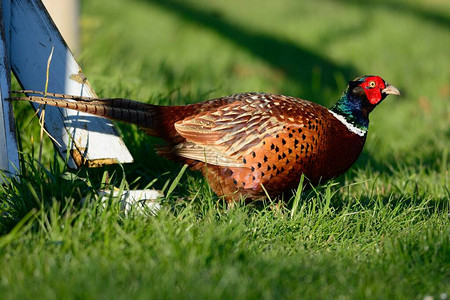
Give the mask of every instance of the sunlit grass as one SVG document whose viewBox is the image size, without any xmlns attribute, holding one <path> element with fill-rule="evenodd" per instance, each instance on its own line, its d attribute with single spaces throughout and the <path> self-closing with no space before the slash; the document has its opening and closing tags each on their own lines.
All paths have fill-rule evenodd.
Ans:
<svg viewBox="0 0 450 300">
<path fill-rule="evenodd" d="M 70 171 L 56 155 L 48 137 L 43 140 L 42 166 L 38 164 L 39 126 L 30 108 L 22 103 L 14 103 L 23 154 L 20 179 L 11 179 L 0 188 L 0 294 L 2 299 L 41 298 L 195 298 L 279 299 L 392 298 L 422 299 L 428 295 L 438 299 L 450 294 L 450 247 L 448 150 L 450 146 L 450 75 L 448 50 L 450 46 L 450 12 L 447 1 L 433 1 L 426 6 L 416 1 L 379 1 L 368 4 L 357 1 L 237 1 L 213 2 L 204 0 L 175 2 L 143 0 L 88 0 L 82 5 L 83 49 L 79 59 L 85 73 L 100 97 L 125 97 L 157 104 L 185 104 L 238 92 L 257 91 L 273 92 L 302 97 L 329 106 L 339 97 L 348 80 L 363 74 L 378 74 L 401 90 L 402 98 L 389 98 L 372 113 L 369 134 L 364 151 L 354 167 L 343 176 L 321 187 L 305 187 L 303 193 L 285 193 L 284 202 L 243 204 L 227 209 L 223 200 L 215 196 L 199 173 L 182 170 L 182 166 L 158 157 L 152 149 L 162 141 L 149 137 L 134 126 L 118 123 L 120 133 L 137 162 L 130 165 Z M 155 217 L 152 212 L 124 214 L 117 199 L 102 202 L 96 194 L 99 189 L 145 188 L 149 185 L 165 191 L 168 197 L 161 199 L 162 208 Z"/>
</svg>

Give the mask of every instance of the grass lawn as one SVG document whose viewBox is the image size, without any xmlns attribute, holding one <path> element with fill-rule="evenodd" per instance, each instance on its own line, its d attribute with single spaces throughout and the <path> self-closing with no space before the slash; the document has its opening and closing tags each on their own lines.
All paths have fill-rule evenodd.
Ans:
<svg viewBox="0 0 450 300">
<path fill-rule="evenodd" d="M 199 174 L 188 171 L 177 181 L 181 166 L 158 157 L 152 149 L 162 141 L 147 136 L 132 125 L 117 124 L 123 138 L 135 158 L 135 164 L 69 172 L 54 150 L 49 138 L 44 139 L 42 168 L 36 161 L 39 144 L 39 124 L 28 104 L 14 103 L 22 150 L 22 178 L 0 187 L 0 299 L 42 298 L 47 299 L 76 298 L 90 299 L 133 298 L 196 299 L 398 299 L 448 299 L 450 295 L 449 149 L 450 143 L 450 2 L 446 0 L 310 1 L 117 0 L 84 0 L 82 4 L 82 51 L 77 58 L 99 97 L 124 97 L 157 104 L 185 104 L 239 92 L 261 91 L 302 97 L 330 107 L 340 95 L 349 79 L 365 74 L 379 75 L 400 89 L 403 97 L 390 97 L 373 112 L 365 149 L 357 162 L 346 174 L 323 186 L 292 196 L 284 194 L 285 204 L 259 203 L 228 208 L 210 191 L 206 182 Z M 115 200 L 104 207 L 95 197 L 95 190 L 106 187 L 167 189 L 172 184 L 177 187 L 162 202 L 162 210 L 154 217 L 151 212 L 124 214 Z"/>
</svg>

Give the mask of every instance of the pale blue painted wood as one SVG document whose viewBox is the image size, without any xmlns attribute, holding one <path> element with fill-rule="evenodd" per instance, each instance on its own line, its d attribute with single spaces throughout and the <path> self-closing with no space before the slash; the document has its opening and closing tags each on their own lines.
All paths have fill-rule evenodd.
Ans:
<svg viewBox="0 0 450 300">
<path fill-rule="evenodd" d="M 0 4 L 0 16 L 3 16 L 0 20 L 0 102 L 0 168 L 6 175 L 16 174 L 16 171 L 19 170 L 19 160 L 17 146 L 17 142 L 15 136 L 14 118 L 13 115 L 11 102 L 3 100 L 9 97 L 10 85 L 10 70 L 8 52 L 10 20 L 10 1 L 3 0 Z"/>
<path fill-rule="evenodd" d="M 95 93 L 77 63 L 40 0 L 11 0 L 11 67 L 18 80 L 24 89 L 43 91 L 45 89 L 47 62 L 53 46 L 54 49 L 50 67 L 48 92 L 95 97 Z M 46 129 L 57 142 L 56 146 L 63 157 L 66 157 L 68 148 L 79 154 L 71 157 L 68 162 L 70 167 L 77 168 L 77 162 L 73 157 L 80 157 L 79 153 L 87 160 L 89 165 L 118 162 L 123 163 L 133 162 L 133 158 L 110 121 L 87 114 L 59 108 L 46 107 L 45 122 Z"/>
</svg>

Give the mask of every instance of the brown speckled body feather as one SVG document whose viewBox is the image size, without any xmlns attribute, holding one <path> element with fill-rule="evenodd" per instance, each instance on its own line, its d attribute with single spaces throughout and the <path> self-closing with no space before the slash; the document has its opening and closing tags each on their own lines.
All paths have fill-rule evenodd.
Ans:
<svg viewBox="0 0 450 300">
<path fill-rule="evenodd" d="M 345 172 L 357 160 L 366 139 L 351 132 L 324 107 L 301 99 L 277 95 L 248 93 L 236 95 L 211 101 L 219 104 L 180 120 L 174 123 L 176 135 L 182 136 L 185 140 L 173 146 L 171 153 L 183 158 L 189 158 L 186 162 L 194 162 L 195 168 L 201 170 L 215 192 L 220 195 L 224 195 L 231 200 L 243 195 L 251 200 L 266 196 L 261 184 L 272 197 L 284 191 L 295 188 L 302 173 L 314 184 L 324 182 Z M 197 156 L 188 156 L 194 152 L 191 148 L 198 148 Z M 173 114 L 178 108 L 165 107 Z M 182 108 L 191 110 L 188 106 Z"/>
</svg>

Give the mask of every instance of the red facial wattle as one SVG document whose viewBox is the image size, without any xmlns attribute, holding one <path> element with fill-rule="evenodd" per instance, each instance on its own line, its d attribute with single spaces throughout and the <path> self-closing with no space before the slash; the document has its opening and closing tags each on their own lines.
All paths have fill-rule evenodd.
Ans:
<svg viewBox="0 0 450 300">
<path fill-rule="evenodd" d="M 359 85 L 364 89 L 367 98 L 371 104 L 375 105 L 379 103 L 383 98 L 382 91 L 385 87 L 385 83 L 382 78 L 381 78 L 377 76 L 372 76 L 365 78 L 364 82 Z"/>
</svg>

